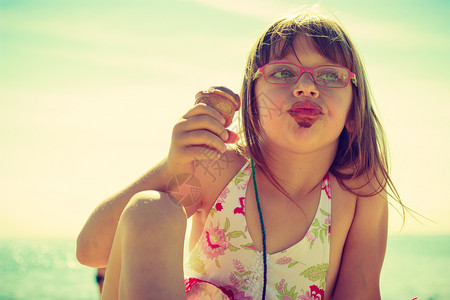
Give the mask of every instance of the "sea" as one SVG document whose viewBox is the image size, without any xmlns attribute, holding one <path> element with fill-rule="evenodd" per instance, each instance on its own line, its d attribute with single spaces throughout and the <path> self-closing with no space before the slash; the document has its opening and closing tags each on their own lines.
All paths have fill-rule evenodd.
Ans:
<svg viewBox="0 0 450 300">
<path fill-rule="evenodd" d="M 95 278 L 97 270 L 78 264 L 75 255 L 75 239 L 23 239 L 12 238 L 8 239 L 0 239 L 0 300 L 41 300 L 72 299 L 95 300 L 99 299 L 99 291 Z M 381 285 L 382 299 L 391 300 L 450 300 L 450 236 L 408 236 L 396 235 L 389 237 L 388 246 L 381 277 Z"/>
</svg>

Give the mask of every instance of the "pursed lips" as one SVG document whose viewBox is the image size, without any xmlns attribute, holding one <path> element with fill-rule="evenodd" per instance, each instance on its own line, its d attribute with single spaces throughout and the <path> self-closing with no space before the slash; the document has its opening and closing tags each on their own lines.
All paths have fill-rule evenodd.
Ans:
<svg viewBox="0 0 450 300">
<path fill-rule="evenodd" d="M 300 127 L 304 127 L 308 128 L 312 126 L 318 119 L 323 113 L 321 107 L 317 104 L 311 101 L 300 101 L 302 102 L 297 102 L 287 111 Z"/>
<path fill-rule="evenodd" d="M 297 115 L 314 116 L 322 114 L 322 110 L 320 106 L 317 104 L 311 101 L 304 101 L 300 102 L 296 102 L 288 111 L 289 114 L 293 115 Z"/>
</svg>

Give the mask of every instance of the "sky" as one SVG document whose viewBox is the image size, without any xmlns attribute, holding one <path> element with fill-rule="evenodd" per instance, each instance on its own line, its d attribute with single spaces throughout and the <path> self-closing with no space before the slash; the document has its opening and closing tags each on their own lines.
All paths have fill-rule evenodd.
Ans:
<svg viewBox="0 0 450 300">
<path fill-rule="evenodd" d="M 263 30 L 279 17 L 298 10 L 302 5 L 313 5 L 317 1 L 270 0 L 226 1 L 204 0 L 129 1 L 83 0 L 0 0 L 0 237 L 75 237 L 90 213 L 99 202 L 134 180 L 167 154 L 173 125 L 192 106 L 195 93 L 212 85 L 225 85 L 239 93 L 246 57 L 251 47 Z M 405 227 L 400 232 L 402 219 L 392 208 L 390 214 L 390 234 L 450 234 L 450 197 L 448 191 L 450 104 L 448 93 L 450 40 L 450 4 L 446 1 L 367 1 L 331 0 L 320 2 L 321 8 L 336 16 L 352 37 L 365 64 L 377 106 L 389 140 L 392 177 L 405 204 L 433 221 L 417 221 L 407 214 Z"/>
</svg>

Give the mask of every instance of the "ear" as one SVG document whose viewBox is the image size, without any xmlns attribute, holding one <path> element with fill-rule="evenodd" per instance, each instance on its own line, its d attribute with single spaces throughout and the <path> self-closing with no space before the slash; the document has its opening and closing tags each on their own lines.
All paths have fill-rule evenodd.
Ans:
<svg viewBox="0 0 450 300">
<path fill-rule="evenodd" d="M 355 113 L 355 107 L 352 105 L 349 110 L 346 117 L 345 127 L 348 133 L 353 133 L 356 129 L 356 123 L 355 118 L 356 120 Z M 355 101 L 354 98 L 353 101 Z"/>
<path fill-rule="evenodd" d="M 348 132 L 351 133 L 355 130 L 355 121 L 348 116 L 345 124 L 345 127 Z"/>
</svg>

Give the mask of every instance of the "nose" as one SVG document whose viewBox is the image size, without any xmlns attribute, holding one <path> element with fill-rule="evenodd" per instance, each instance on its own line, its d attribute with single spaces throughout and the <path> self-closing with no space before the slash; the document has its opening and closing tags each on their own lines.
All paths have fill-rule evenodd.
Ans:
<svg viewBox="0 0 450 300">
<path fill-rule="evenodd" d="M 319 92 L 317 87 L 312 76 L 314 76 L 309 72 L 303 72 L 300 76 L 299 80 L 298 81 L 295 85 L 295 87 L 293 91 L 295 97 L 303 96 L 307 96 L 311 97 L 316 98 L 319 96 Z"/>
</svg>

